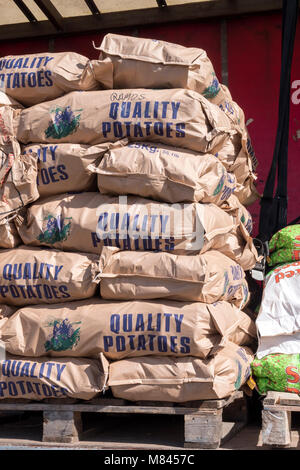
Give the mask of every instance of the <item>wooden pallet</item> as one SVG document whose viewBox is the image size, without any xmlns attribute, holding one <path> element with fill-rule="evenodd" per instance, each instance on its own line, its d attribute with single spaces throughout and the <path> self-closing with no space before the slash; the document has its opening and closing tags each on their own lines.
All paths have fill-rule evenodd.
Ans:
<svg viewBox="0 0 300 470">
<path fill-rule="evenodd" d="M 263 401 L 262 418 L 262 445 L 267 445 L 285 447 L 290 447 L 292 442 L 291 433 L 291 412 L 300 412 L 300 397 L 294 393 L 269 391 Z"/>
<path fill-rule="evenodd" d="M 82 427 L 81 414 L 89 412 L 96 413 L 141 414 L 180 415 L 184 417 L 184 447 L 196 447 L 200 449 L 216 449 L 224 442 L 229 439 L 247 423 L 247 407 L 243 392 L 236 392 L 228 398 L 222 399 L 187 402 L 183 404 L 160 402 L 131 402 L 124 400 L 112 398 L 99 398 L 84 402 L 50 399 L 40 402 L 9 400 L 0 400 L 0 414 L 10 410 L 23 412 L 28 410 L 35 411 L 43 411 L 43 442 L 70 443 L 80 442 L 80 435 Z"/>
</svg>

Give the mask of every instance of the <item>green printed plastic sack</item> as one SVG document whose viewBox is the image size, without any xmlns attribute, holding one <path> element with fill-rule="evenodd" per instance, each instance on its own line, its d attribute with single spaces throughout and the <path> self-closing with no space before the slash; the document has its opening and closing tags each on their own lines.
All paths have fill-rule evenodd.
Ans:
<svg viewBox="0 0 300 470">
<path fill-rule="evenodd" d="M 269 266 L 275 266 L 279 264 L 296 261 L 300 261 L 300 223 L 295 225 L 287 226 L 277 232 L 271 239 L 269 244 L 270 256 Z"/>
<path fill-rule="evenodd" d="M 251 364 L 252 373 L 256 382 L 258 390 L 260 394 L 265 394 L 269 391 L 290 392 L 300 394 L 300 353 L 295 354 L 270 354 L 260 359 L 255 359 Z"/>
</svg>

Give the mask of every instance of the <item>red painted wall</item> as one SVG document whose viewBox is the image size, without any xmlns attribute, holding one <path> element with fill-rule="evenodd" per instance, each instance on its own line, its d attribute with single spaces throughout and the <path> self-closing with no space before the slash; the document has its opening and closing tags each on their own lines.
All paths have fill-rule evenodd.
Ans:
<svg viewBox="0 0 300 470">
<path fill-rule="evenodd" d="M 281 12 L 246 15 L 227 19 L 228 55 L 228 68 L 229 88 L 234 99 L 245 112 L 246 120 L 253 119 L 248 128 L 259 164 L 257 169 L 258 177 L 258 189 L 262 193 L 272 159 L 277 127 L 281 55 Z M 214 66 L 217 76 L 221 82 L 221 19 L 210 19 L 203 21 L 192 21 L 173 24 L 145 26 L 115 31 L 124 34 L 164 40 L 188 46 L 198 47 L 205 49 Z M 300 205 L 296 190 L 300 185 L 300 18 L 296 36 L 291 83 L 299 81 L 296 88 L 292 90 L 294 100 L 291 100 L 288 177 L 289 190 L 288 222 L 300 215 Z M 98 58 L 98 51 L 93 48 L 93 41 L 99 46 L 106 32 L 53 39 L 51 45 L 55 52 L 68 51 L 75 51 L 91 58 Z M 0 56 L 34 52 L 44 52 L 49 50 L 49 42 L 46 38 L 37 40 L 18 41 L 0 44 Z M 250 208 L 254 221 L 254 235 L 257 234 L 260 204 L 256 202 Z"/>
<path fill-rule="evenodd" d="M 272 160 L 277 128 L 281 57 L 281 14 L 273 13 L 232 19 L 228 24 L 228 51 L 229 87 L 234 99 L 244 111 L 247 119 L 253 118 L 253 122 L 248 127 L 252 141 L 259 163 L 257 170 L 258 176 L 258 189 L 262 193 Z M 300 130 L 297 138 L 297 129 L 300 129 L 300 104 L 293 104 L 291 95 L 288 176 L 288 223 L 300 215 L 300 198 L 297 194 L 300 178 Z M 300 19 L 297 28 L 291 78 L 291 82 L 298 80 L 300 89 Z M 255 230 L 257 230 L 260 204 L 256 202 L 250 209 L 256 224 Z M 297 90 L 292 90 L 293 94 Z"/>
</svg>

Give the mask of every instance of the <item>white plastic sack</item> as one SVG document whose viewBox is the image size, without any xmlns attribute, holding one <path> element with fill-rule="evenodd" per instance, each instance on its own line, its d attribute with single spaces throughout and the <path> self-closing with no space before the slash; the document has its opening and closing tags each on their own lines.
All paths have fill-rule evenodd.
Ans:
<svg viewBox="0 0 300 470">
<path fill-rule="evenodd" d="M 299 294 L 300 284 L 300 261 L 282 265 L 270 272 L 265 279 L 262 301 L 256 323 L 259 339 L 257 355 L 259 359 L 269 354 L 278 353 L 291 354 L 300 353 L 300 298 Z"/>
</svg>

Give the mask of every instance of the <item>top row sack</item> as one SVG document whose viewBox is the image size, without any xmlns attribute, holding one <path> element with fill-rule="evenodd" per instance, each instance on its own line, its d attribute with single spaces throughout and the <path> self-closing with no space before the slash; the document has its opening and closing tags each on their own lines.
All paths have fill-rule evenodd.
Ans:
<svg viewBox="0 0 300 470">
<path fill-rule="evenodd" d="M 205 51 L 198 48 L 191 48 L 156 40 L 137 38 L 114 34 L 107 34 L 98 49 L 100 53 L 98 60 L 91 60 L 84 56 L 73 52 L 54 53 L 50 52 L 17 56 L 10 55 L 0 59 L 0 90 L 27 107 L 35 104 L 54 99 L 68 92 L 79 90 L 86 91 L 104 89 L 147 88 L 153 89 L 176 88 L 190 89 L 199 93 L 212 102 L 219 105 L 227 100 L 232 101 L 231 96 L 227 88 L 219 83 L 212 64 Z"/>
</svg>

